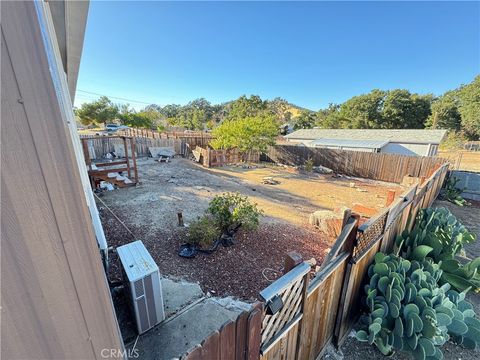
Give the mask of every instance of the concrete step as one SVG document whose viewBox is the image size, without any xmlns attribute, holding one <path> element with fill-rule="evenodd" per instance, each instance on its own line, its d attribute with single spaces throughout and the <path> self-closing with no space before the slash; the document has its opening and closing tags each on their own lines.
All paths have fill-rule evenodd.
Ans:
<svg viewBox="0 0 480 360">
<path fill-rule="evenodd" d="M 228 309 L 211 299 L 207 299 L 190 308 L 170 321 L 166 321 L 143 335 L 139 337 L 135 348 L 138 350 L 138 360 L 167 360 L 178 358 L 194 347 L 214 331 L 219 329 L 225 322 L 236 319 L 240 312 L 236 312 Z M 126 349 L 132 349 L 134 344 L 126 345 Z"/>
<path fill-rule="evenodd" d="M 241 312 L 249 309 L 251 305 L 231 298 L 220 298 L 206 297 L 198 284 L 182 281 L 176 281 L 166 278 L 161 279 L 166 320 L 154 328 L 143 334 L 138 339 L 135 347 L 140 355 L 135 359 L 144 360 L 168 360 L 178 358 L 198 344 L 214 331 L 219 329 L 225 322 L 236 319 Z M 128 337 L 126 345 L 127 350 L 132 350 L 136 339 L 136 333 L 134 329 L 134 322 L 129 322 L 132 329 L 128 329 Z M 123 327 L 122 332 L 124 340 L 127 334 Z M 120 319 L 120 326 L 126 323 Z"/>
</svg>

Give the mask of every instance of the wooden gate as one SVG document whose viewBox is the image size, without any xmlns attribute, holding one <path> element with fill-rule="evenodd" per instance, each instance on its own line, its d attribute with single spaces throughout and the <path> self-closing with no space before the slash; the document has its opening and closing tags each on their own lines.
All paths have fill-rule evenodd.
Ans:
<svg viewBox="0 0 480 360">
<path fill-rule="evenodd" d="M 267 309 L 276 296 L 281 296 L 283 303 L 281 310 L 275 315 L 264 314 L 262 336 L 261 359 L 312 359 L 322 353 L 333 337 L 345 271 L 354 243 L 358 225 L 358 217 L 348 216 L 342 231 L 331 250 L 320 271 L 310 280 L 310 267 L 306 262 L 299 265 L 265 289 L 260 294 L 265 300 Z"/>
</svg>

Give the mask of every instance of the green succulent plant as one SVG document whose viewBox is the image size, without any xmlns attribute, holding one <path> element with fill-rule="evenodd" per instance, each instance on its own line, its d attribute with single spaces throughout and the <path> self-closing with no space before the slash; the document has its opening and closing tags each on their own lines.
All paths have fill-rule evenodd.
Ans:
<svg viewBox="0 0 480 360">
<path fill-rule="evenodd" d="M 374 344 L 385 355 L 390 355 L 397 351 L 410 352 L 415 359 L 443 359 L 443 354 L 440 348 L 451 336 L 457 342 L 473 348 L 477 347 L 479 342 L 480 323 L 475 317 L 471 304 L 465 300 L 465 292 L 460 293 L 451 289 L 450 284 L 437 285 L 442 273 L 439 265 L 425 259 L 426 250 L 417 250 L 414 255 L 417 259 L 410 261 L 394 254 L 388 255 L 381 253 L 376 253 L 374 263 L 368 268 L 369 282 L 365 287 L 366 296 L 365 301 L 369 313 L 361 319 L 365 329 L 357 332 L 356 336 L 358 340 Z"/>
<path fill-rule="evenodd" d="M 420 211 L 417 217 L 415 225 L 411 232 L 405 231 L 396 238 L 396 253 L 407 259 L 415 259 L 415 254 L 421 251 L 427 253 L 427 259 L 439 264 L 443 272 L 440 280 L 440 284 L 449 283 L 458 291 L 463 291 L 468 288 L 472 288 L 477 292 L 480 288 L 480 257 L 464 264 L 460 263 L 456 256 L 462 253 L 465 244 L 471 243 L 476 240 L 476 235 L 463 226 L 449 210 L 445 208 L 429 208 Z"/>
<path fill-rule="evenodd" d="M 457 187 L 457 183 L 461 180 L 454 176 L 450 176 L 447 180 L 441 194 L 441 198 L 446 200 L 459 206 L 470 205 L 461 195 L 465 188 L 462 189 Z"/>
</svg>

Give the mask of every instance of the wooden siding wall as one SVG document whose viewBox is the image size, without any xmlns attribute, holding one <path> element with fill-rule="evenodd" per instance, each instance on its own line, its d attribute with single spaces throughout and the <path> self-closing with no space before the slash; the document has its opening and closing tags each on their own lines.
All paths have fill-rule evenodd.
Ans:
<svg viewBox="0 0 480 360">
<path fill-rule="evenodd" d="M 1 159 L 2 163 L 1 182 L 1 270 L 2 274 L 1 291 L 2 318 L 1 327 L 1 357 L 7 359 L 87 359 L 101 358 L 101 350 L 105 348 L 123 350 L 123 345 L 119 333 L 111 299 L 84 194 L 67 124 L 62 121 L 59 104 L 50 72 L 34 2 L 3 2 L 1 16 Z"/>
<path fill-rule="evenodd" d="M 308 159 L 312 159 L 315 166 L 324 166 L 330 168 L 334 171 L 346 175 L 390 182 L 401 183 L 405 175 L 409 175 L 415 177 L 428 177 L 440 166 L 447 162 L 445 159 L 434 157 L 410 156 L 382 153 L 373 153 L 316 148 L 294 145 L 276 145 L 269 148 L 266 154 L 267 158 L 277 163 L 294 166 L 303 165 Z"/>
</svg>

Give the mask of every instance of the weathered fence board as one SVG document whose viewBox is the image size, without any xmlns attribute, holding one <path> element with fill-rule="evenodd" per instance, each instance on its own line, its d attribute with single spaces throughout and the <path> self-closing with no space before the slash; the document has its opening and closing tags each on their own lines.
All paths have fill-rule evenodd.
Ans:
<svg viewBox="0 0 480 360">
<path fill-rule="evenodd" d="M 127 136 L 146 138 L 155 139 L 175 139 L 180 140 L 188 144 L 191 149 L 195 148 L 197 146 L 205 147 L 209 144 L 213 137 L 210 133 L 198 131 L 192 132 L 171 131 L 167 132 L 159 132 L 155 130 L 147 129 L 141 129 L 131 128 L 129 129 L 121 130 L 117 131 L 117 132 Z"/>
<path fill-rule="evenodd" d="M 309 289 L 303 318 L 300 326 L 301 330 L 299 339 L 300 342 L 297 357 L 299 359 L 314 359 L 322 353 L 332 338 L 338 310 L 340 296 L 342 291 L 342 282 L 348 260 L 350 255 L 345 252 L 340 255 L 331 263 L 330 267 L 326 267 L 316 275 L 319 280 L 313 283 Z"/>
<path fill-rule="evenodd" d="M 408 156 L 395 154 L 381 153 L 373 153 L 317 148 L 294 145 L 277 145 L 269 147 L 266 157 L 275 162 L 293 166 L 303 165 L 307 160 L 311 159 L 315 166 L 324 166 L 330 168 L 335 172 L 347 175 L 366 178 L 383 181 L 401 183 L 405 175 L 409 175 L 414 177 L 429 176 L 433 170 L 447 162 L 448 160 L 436 157 Z"/>
<path fill-rule="evenodd" d="M 177 154 L 183 155 L 187 154 L 185 143 L 179 139 L 167 139 L 159 138 L 155 139 L 143 137 L 135 137 L 136 153 L 138 157 L 145 157 L 150 156 L 149 147 L 172 147 Z M 86 142 L 88 145 L 88 149 L 91 159 L 101 159 L 105 157 L 107 153 L 114 152 L 116 147 L 121 146 L 124 141 L 120 138 L 116 138 L 80 135 L 81 139 L 90 139 Z"/>
<path fill-rule="evenodd" d="M 358 217 L 347 212 L 342 231 L 322 266 L 310 282 L 307 263 L 301 263 L 262 291 L 262 297 L 267 303 L 277 295 L 281 296 L 284 306 L 274 315 L 267 315 L 260 305 L 248 313 L 241 314 L 234 325 L 227 324 L 191 351 L 185 358 L 192 359 L 211 359 L 221 356 L 234 359 L 230 353 L 224 353 L 225 349 L 231 349 L 236 359 L 259 359 L 266 360 L 289 359 L 315 359 L 322 355 L 331 340 L 338 346 L 347 336 L 361 311 L 361 299 L 367 271 L 376 253 L 383 250 L 389 252 L 394 244 L 395 237 L 411 225 L 420 208 L 430 206 L 439 193 L 448 169 L 448 164 L 430 169 L 428 179 L 420 184 L 415 184 L 402 194 L 385 210 L 358 228 Z M 418 163 L 411 165 L 403 159 L 404 165 L 399 171 L 418 171 Z"/>
<path fill-rule="evenodd" d="M 425 207 L 431 206 L 433 200 L 437 197 L 448 169 L 448 164 L 444 164 L 434 172 L 427 181 L 425 185 L 427 189 L 426 193 L 417 191 L 417 185 L 413 186 L 400 196 L 398 200 L 393 203 L 388 210 L 388 216 L 385 227 L 379 232 L 378 222 L 383 221 L 381 215 L 375 219 L 373 219 L 363 225 L 363 231 L 359 232 L 356 248 L 345 277 L 346 287 L 346 292 L 342 296 L 343 306 L 341 318 L 339 321 L 339 325 L 336 330 L 337 343 L 341 343 L 350 330 L 352 326 L 357 319 L 359 312 L 358 304 L 363 292 L 363 286 L 368 268 L 373 260 L 375 254 L 380 251 L 390 252 L 393 247 L 396 236 L 406 229 L 409 221 L 413 222 L 411 211 L 416 200 L 416 196 L 420 194 L 425 197 L 422 202 Z M 374 235 L 365 236 L 365 234 L 374 230 Z M 367 245 L 363 244 L 365 237 Z M 358 247 L 362 247 L 362 250 L 358 251 Z M 355 256 L 356 251 L 359 255 Z"/>
<path fill-rule="evenodd" d="M 199 344 L 198 344 L 181 358 L 190 360 L 203 359 L 251 360 L 259 358 L 261 337 L 262 303 L 255 303 L 250 311 L 241 313 L 235 320 L 229 321 L 222 325 L 220 329 L 212 333 Z"/>
<path fill-rule="evenodd" d="M 243 162 L 260 162 L 260 153 L 256 151 L 245 153 L 240 152 L 238 149 L 222 150 L 214 150 L 208 147 L 204 148 L 200 146 L 196 146 L 193 151 L 192 151 L 195 157 L 199 156 L 198 160 L 203 166 L 208 167 L 214 167 L 221 166 Z"/>
<path fill-rule="evenodd" d="M 282 336 L 275 345 L 262 355 L 262 359 L 313 359 L 321 356 L 326 347 L 333 337 L 337 345 L 343 342 L 360 314 L 360 300 L 363 295 L 363 286 L 368 268 L 377 252 L 383 250 L 390 251 L 393 246 L 395 237 L 412 223 L 411 217 L 416 215 L 421 205 L 430 206 L 438 194 L 449 164 L 445 164 L 436 170 L 421 187 L 414 185 L 406 191 L 384 211 L 364 224 L 359 228 L 354 247 L 335 244 L 331 251 L 337 254 L 340 247 L 343 251 L 337 256 L 327 257 L 328 264 L 323 264 L 321 270 L 310 283 L 301 318 L 296 326 L 277 331 Z M 288 345 L 294 338 L 297 334 L 297 351 L 294 356 L 289 351 Z M 344 230 L 350 227 L 348 223 L 344 225 Z M 399 171 L 407 171 L 407 165 Z"/>
</svg>

